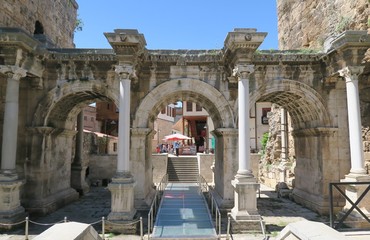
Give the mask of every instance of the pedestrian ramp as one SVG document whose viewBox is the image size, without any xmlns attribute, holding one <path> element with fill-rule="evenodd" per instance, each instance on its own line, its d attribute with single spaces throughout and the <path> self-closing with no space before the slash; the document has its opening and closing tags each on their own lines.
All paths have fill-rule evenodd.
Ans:
<svg viewBox="0 0 370 240">
<path fill-rule="evenodd" d="M 156 218 L 152 234 L 150 239 L 200 239 L 205 240 L 218 239 L 216 231 L 205 199 L 201 191 L 199 191 L 199 185 L 196 183 L 168 183 L 163 193 L 163 195 Z"/>
</svg>

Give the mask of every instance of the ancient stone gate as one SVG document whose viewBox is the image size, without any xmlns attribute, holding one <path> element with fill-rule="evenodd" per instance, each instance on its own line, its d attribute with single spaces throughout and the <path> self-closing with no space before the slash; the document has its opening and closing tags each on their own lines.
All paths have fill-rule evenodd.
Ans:
<svg viewBox="0 0 370 240">
<path fill-rule="evenodd" d="M 215 190 L 220 197 L 219 202 L 224 209 L 234 208 L 235 219 L 247 212 L 254 214 L 255 203 L 244 205 L 242 199 L 253 195 L 257 186 L 250 170 L 249 145 L 248 139 L 249 129 L 249 106 L 259 101 L 267 101 L 278 104 L 289 112 L 293 124 L 297 163 L 295 187 L 293 193 L 295 200 L 321 213 L 328 213 L 328 183 L 346 178 L 346 174 L 357 176 L 365 176 L 362 147 L 357 138 L 349 135 L 349 119 L 355 119 L 362 113 L 363 125 L 368 127 L 369 111 L 360 111 L 369 108 L 368 92 L 370 85 L 370 64 L 363 62 L 365 52 L 370 47 L 370 40 L 364 31 L 347 31 L 331 42 L 327 52 L 279 51 L 261 51 L 257 50 L 266 35 L 253 29 L 236 29 L 227 35 L 223 49 L 211 50 L 147 50 L 144 36 L 135 30 L 118 30 L 105 34 L 113 49 L 46 49 L 36 40 L 21 30 L 3 28 L 0 32 L 0 88 L 2 103 L 0 102 L 2 146 L 0 186 L 0 218 L 12 221 L 24 215 L 24 211 L 46 214 L 78 198 L 78 194 L 71 186 L 72 171 L 79 171 L 77 175 L 84 175 L 85 167 L 71 168 L 75 149 L 76 119 L 82 108 L 99 99 L 113 101 L 119 108 L 119 150 L 117 163 L 117 174 L 110 185 L 112 193 L 112 211 L 109 217 L 113 220 L 123 220 L 132 219 L 136 209 L 147 209 L 153 196 L 151 149 L 151 140 L 154 133 L 153 122 L 160 110 L 168 104 L 180 100 L 196 102 L 207 110 L 214 123 L 216 140 L 215 165 Z M 361 118 L 350 131 L 361 136 Z M 348 103 L 353 111 L 346 110 Z"/>
</svg>

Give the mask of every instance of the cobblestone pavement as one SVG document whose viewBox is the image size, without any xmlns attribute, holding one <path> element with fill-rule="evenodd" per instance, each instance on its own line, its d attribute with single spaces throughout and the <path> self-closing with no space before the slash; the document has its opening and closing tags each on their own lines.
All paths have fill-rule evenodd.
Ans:
<svg viewBox="0 0 370 240">
<path fill-rule="evenodd" d="M 233 234 L 231 238 L 236 240 L 243 239 L 257 240 L 268 239 L 273 240 L 278 234 L 287 224 L 305 219 L 308 220 L 322 222 L 327 224 L 329 221 L 327 217 L 323 217 L 293 202 L 288 199 L 278 198 L 273 190 L 261 185 L 261 194 L 257 201 L 259 211 L 265 222 L 267 235 L 265 239 L 261 232 L 246 234 Z M 37 223 L 30 223 L 29 228 L 29 239 L 33 239 L 37 235 L 47 229 L 50 225 L 45 226 L 39 224 L 49 224 L 63 221 L 66 216 L 68 221 L 73 221 L 92 224 L 97 231 L 101 233 L 102 224 L 101 219 L 109 214 L 110 210 L 110 193 L 108 189 L 103 187 L 92 187 L 91 191 L 77 201 L 49 215 L 42 217 L 37 217 L 30 216 L 30 220 Z M 9 232 L 0 233 L 0 240 L 21 240 L 25 239 L 24 235 L 25 231 L 23 227 Z M 105 235 L 106 239 L 119 240 L 127 239 L 134 240 L 141 238 L 137 235 L 115 235 L 109 233 Z M 370 239 L 370 231 L 364 235 L 360 235 L 350 236 L 350 239 Z M 227 218 L 223 217 L 222 239 L 226 239 Z M 144 233 L 146 233 L 146 213 L 142 213 L 144 220 Z M 148 239 L 146 234 L 143 239 Z"/>
</svg>

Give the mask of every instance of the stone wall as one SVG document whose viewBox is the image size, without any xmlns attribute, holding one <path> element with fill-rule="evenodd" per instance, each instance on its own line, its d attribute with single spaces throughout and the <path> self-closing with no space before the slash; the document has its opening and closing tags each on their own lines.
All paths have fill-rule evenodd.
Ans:
<svg viewBox="0 0 370 240">
<path fill-rule="evenodd" d="M 303 1 L 285 0 L 277 0 L 278 24 L 278 30 L 279 50 L 308 48 L 322 50 L 325 39 L 332 35 L 337 35 L 346 30 L 366 30 L 370 28 L 368 22 L 370 19 L 369 0 L 307 0 Z"/>
<path fill-rule="evenodd" d="M 78 5 L 75 0 L 56 0 L 52 1 L 44 0 L 1 0 L 0 15 L 0 26 L 5 27 L 12 27 L 21 28 L 31 35 L 34 35 L 36 28 L 43 34 L 37 34 L 37 38 L 42 41 L 50 42 L 57 47 L 68 48 L 74 47 L 73 38 L 76 25 L 77 13 Z M 42 25 L 37 24 L 40 27 L 36 27 L 36 22 L 38 22 Z"/>
<path fill-rule="evenodd" d="M 287 115 L 288 121 L 288 154 L 286 163 L 282 164 L 281 151 L 281 108 L 277 105 L 273 103 L 272 109 L 269 115 L 269 137 L 264 153 L 261 157 L 261 162 L 259 166 L 259 171 L 258 175 L 259 181 L 270 187 L 274 188 L 278 182 L 286 182 L 292 188 L 295 176 L 294 171 L 296 163 L 295 160 L 295 154 L 294 141 L 292 135 L 292 130 L 291 126 L 289 114 Z"/>
</svg>

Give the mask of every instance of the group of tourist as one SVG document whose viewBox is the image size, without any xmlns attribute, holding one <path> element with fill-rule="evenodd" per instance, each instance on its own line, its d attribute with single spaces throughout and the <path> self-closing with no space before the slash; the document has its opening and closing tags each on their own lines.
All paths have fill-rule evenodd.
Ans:
<svg viewBox="0 0 370 240">
<path fill-rule="evenodd" d="M 158 153 L 166 153 L 175 154 L 177 157 L 179 154 L 179 148 L 181 147 L 181 143 L 179 141 L 175 141 L 173 144 L 163 143 L 158 145 L 156 151 Z"/>
</svg>

